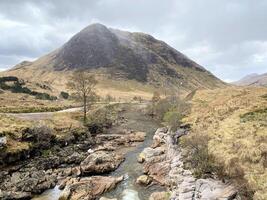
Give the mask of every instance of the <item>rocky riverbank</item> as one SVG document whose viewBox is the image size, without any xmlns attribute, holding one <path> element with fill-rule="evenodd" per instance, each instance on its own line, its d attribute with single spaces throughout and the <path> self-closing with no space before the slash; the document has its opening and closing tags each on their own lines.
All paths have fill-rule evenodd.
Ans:
<svg viewBox="0 0 267 200">
<path fill-rule="evenodd" d="M 147 145 L 147 142 L 152 140 L 152 135 L 154 131 L 150 131 L 147 137 L 146 130 L 155 130 L 156 125 L 142 112 L 144 105 L 128 105 L 127 109 L 120 113 L 117 121 L 104 132 L 96 135 L 91 135 L 88 131 L 81 134 L 73 134 L 72 140 L 55 142 L 55 140 L 44 140 L 49 146 L 45 149 L 39 149 L 38 153 L 29 157 L 16 157 L 17 161 L 10 164 L 1 165 L 0 178 L 0 199 L 6 200 L 11 199 L 33 199 L 37 200 L 80 199 L 97 199 L 110 190 L 115 191 L 114 189 L 120 185 L 120 188 L 133 179 L 128 171 L 128 166 L 131 166 L 137 162 L 134 155 L 134 163 L 128 158 L 132 151 L 140 152 Z M 113 195 L 117 197 L 122 194 L 120 189 Z M 31 135 L 26 136 L 32 139 Z M 123 168 L 120 167 L 123 162 Z M 45 194 L 39 195 L 45 191 Z M 141 144 L 145 146 L 140 147 Z M 54 188 L 50 190 L 47 189 Z"/>
<path fill-rule="evenodd" d="M 153 138 L 153 144 L 149 147 L 145 148 L 139 156 L 138 161 L 143 163 L 144 173 L 143 182 L 149 184 L 145 180 L 151 179 L 155 182 L 165 186 L 168 190 L 168 192 L 158 192 L 154 193 L 150 196 L 150 200 L 162 200 L 166 199 L 177 200 L 212 200 L 214 199 L 235 200 L 239 199 L 236 188 L 230 183 L 224 183 L 218 180 L 212 179 L 197 179 L 193 176 L 191 170 L 185 169 L 183 161 L 185 156 L 182 149 L 179 146 L 179 137 L 180 137 L 186 134 L 186 130 L 180 128 L 175 134 L 166 128 L 159 128 L 156 132 Z"/>
<path fill-rule="evenodd" d="M 41 154 L 25 160 L 24 158 L 11 165 L 1 166 L 0 179 L 0 199 L 6 200 L 13 199 L 30 199 L 50 188 L 53 188 L 57 185 L 62 191 L 60 199 L 94 199 L 98 197 L 102 194 L 116 187 L 117 184 L 124 180 L 123 176 L 109 176 L 108 174 L 118 168 L 125 159 L 125 155 L 130 149 L 134 147 L 145 139 L 147 133 L 138 131 L 128 128 L 127 123 L 127 119 L 124 119 L 108 130 L 104 133 L 93 136 L 88 132 L 77 137 L 72 141 L 55 144 Z M 54 197 L 51 199 L 59 199 Z"/>
</svg>

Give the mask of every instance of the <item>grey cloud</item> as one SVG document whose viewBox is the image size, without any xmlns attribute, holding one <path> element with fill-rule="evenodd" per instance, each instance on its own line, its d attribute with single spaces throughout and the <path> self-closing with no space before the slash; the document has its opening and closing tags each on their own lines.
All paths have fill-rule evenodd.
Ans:
<svg viewBox="0 0 267 200">
<path fill-rule="evenodd" d="M 267 17 L 267 2 L 263 0 L 254 1 L 246 0 L 224 0 L 220 1 L 214 0 L 169 0 L 165 1 L 159 0 L 78 0 L 74 1 L 68 0 L 48 0 L 44 1 L 30 0 L 0 0 L 0 56 L 9 56 L 14 58 L 9 61 L 10 66 L 14 65 L 19 59 L 27 57 L 38 57 L 59 47 L 78 31 L 93 22 L 99 22 L 111 27 L 150 33 L 159 39 L 163 40 L 193 59 L 224 80 L 228 79 L 235 80 L 247 73 L 257 72 L 262 73 L 267 71 L 267 49 L 266 45 L 267 39 L 267 28 L 265 24 Z M 0 60 L 0 69 L 4 61 Z"/>
</svg>

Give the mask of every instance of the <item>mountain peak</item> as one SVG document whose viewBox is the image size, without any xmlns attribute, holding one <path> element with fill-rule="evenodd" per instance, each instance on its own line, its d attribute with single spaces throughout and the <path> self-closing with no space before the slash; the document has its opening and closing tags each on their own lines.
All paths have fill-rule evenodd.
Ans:
<svg viewBox="0 0 267 200">
<path fill-rule="evenodd" d="M 267 73 L 262 74 L 252 73 L 254 74 L 250 74 L 235 82 L 233 82 L 234 85 L 245 86 L 265 86 L 266 88 L 267 84 Z"/>
<path fill-rule="evenodd" d="M 36 66 L 35 70 L 46 70 L 63 72 L 66 71 L 72 71 L 81 69 L 98 73 L 115 80 L 133 80 L 158 87 L 162 87 L 162 85 L 168 85 L 168 87 L 178 88 L 183 87 L 189 90 L 202 87 L 202 86 L 210 88 L 216 87 L 216 85 L 222 85 L 223 83 L 202 67 L 181 53 L 164 42 L 157 39 L 150 35 L 143 33 L 134 33 L 106 27 L 105 25 L 97 23 L 86 27 L 75 35 L 58 50 L 47 55 L 32 64 L 32 66 Z"/>
<path fill-rule="evenodd" d="M 81 32 L 96 32 L 107 31 L 108 29 L 105 25 L 98 23 L 93 23 L 95 24 L 91 24 L 83 29 Z"/>
</svg>

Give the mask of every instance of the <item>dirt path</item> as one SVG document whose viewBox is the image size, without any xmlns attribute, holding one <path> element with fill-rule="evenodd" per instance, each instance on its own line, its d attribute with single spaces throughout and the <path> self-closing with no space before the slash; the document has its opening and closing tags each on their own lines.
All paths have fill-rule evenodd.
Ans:
<svg viewBox="0 0 267 200">
<path fill-rule="evenodd" d="M 56 113 L 68 113 L 80 111 L 83 109 L 80 107 L 76 108 L 71 108 L 58 111 L 54 112 L 45 112 L 29 113 L 5 113 L 6 115 L 16 117 L 24 120 L 28 120 L 35 121 L 48 119 L 53 117 L 51 116 Z"/>
<path fill-rule="evenodd" d="M 78 107 L 74 108 L 70 108 L 58 111 L 52 112 L 44 112 L 26 113 L 2 113 L 9 116 L 16 117 L 20 119 L 27 120 L 35 121 L 44 120 L 52 118 L 53 114 L 60 113 L 69 113 L 82 111 L 82 107 Z M 97 109 L 101 107 L 105 106 L 108 104 L 116 104 L 119 102 L 112 102 L 110 103 L 98 103 L 94 105 L 98 108 L 95 109 Z M 143 108 L 146 107 L 147 103 L 139 103 L 137 104 L 139 108 Z"/>
</svg>

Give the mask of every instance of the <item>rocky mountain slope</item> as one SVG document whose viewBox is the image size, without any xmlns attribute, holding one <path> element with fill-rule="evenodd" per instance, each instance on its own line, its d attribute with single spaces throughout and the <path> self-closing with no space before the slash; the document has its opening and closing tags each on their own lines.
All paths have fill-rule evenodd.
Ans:
<svg viewBox="0 0 267 200">
<path fill-rule="evenodd" d="M 202 67 L 162 41 L 160 41 L 149 35 L 142 33 L 133 33 L 110 28 L 100 24 L 92 24 L 75 35 L 65 44 L 60 48 L 51 53 L 40 58 L 33 62 L 24 61 L 8 71 L 0 75 L 14 75 L 33 82 L 44 82 L 55 90 L 63 90 L 70 74 L 75 70 L 84 69 L 96 74 L 100 82 L 99 86 L 101 92 L 111 88 L 120 91 L 126 90 L 128 93 L 132 91 L 142 91 L 144 93 L 149 93 L 157 88 L 161 88 L 184 91 L 190 91 L 197 88 L 216 88 L 224 85 L 224 83 Z"/>
<path fill-rule="evenodd" d="M 266 87 L 267 85 L 267 73 L 263 73 L 265 74 L 251 74 L 246 76 L 238 81 L 233 83 L 233 84 L 241 86 L 262 86 Z"/>
</svg>

